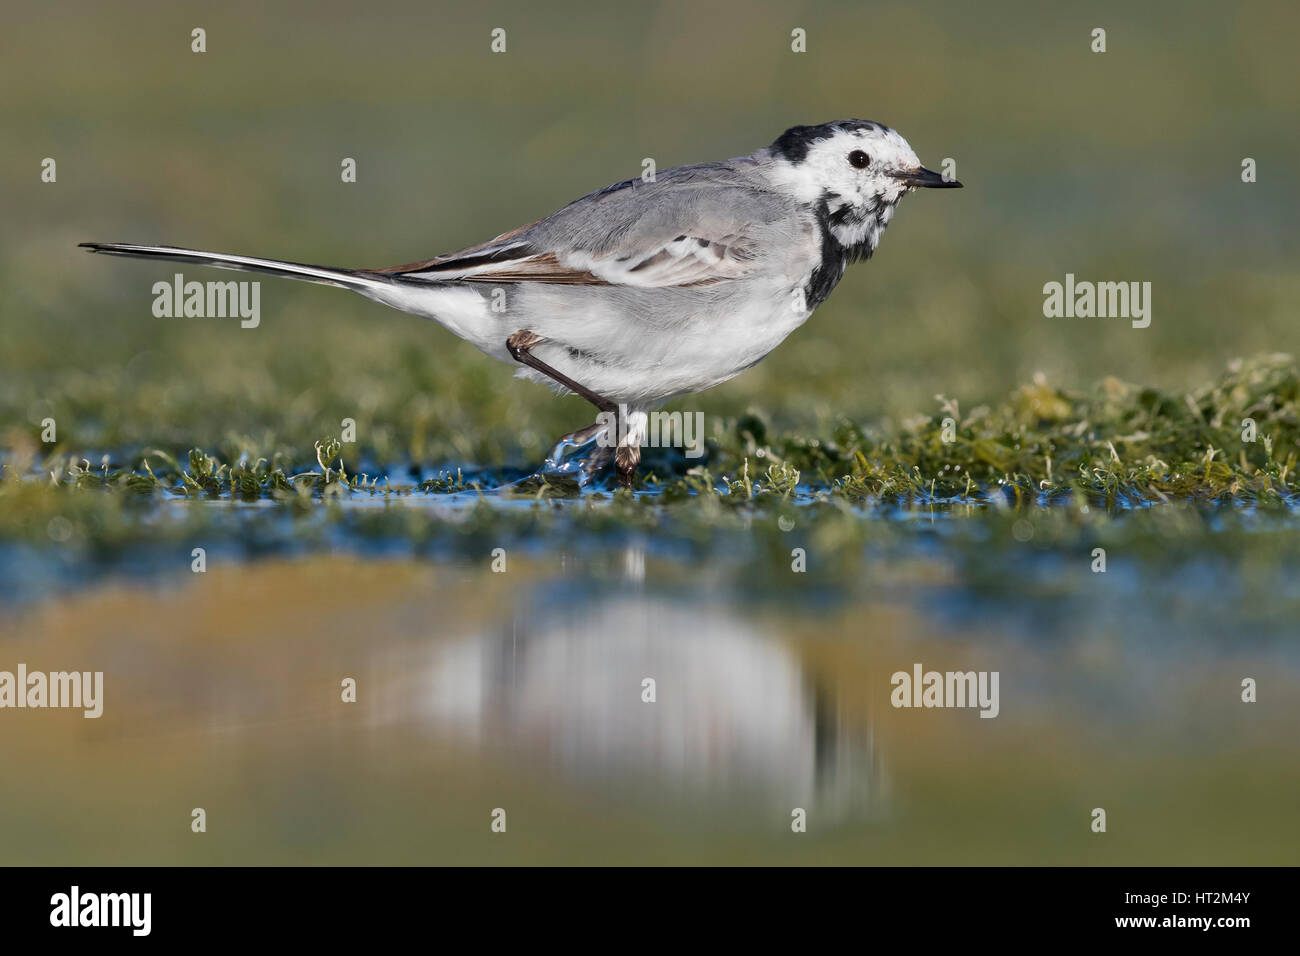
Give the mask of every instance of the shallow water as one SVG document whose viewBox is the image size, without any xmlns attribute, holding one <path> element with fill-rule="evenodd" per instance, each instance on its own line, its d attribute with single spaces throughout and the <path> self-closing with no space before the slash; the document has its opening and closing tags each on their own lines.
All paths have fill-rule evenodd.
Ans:
<svg viewBox="0 0 1300 956">
<path fill-rule="evenodd" d="M 12 599 L 0 624 L 0 668 L 103 670 L 105 715 L 91 720 L 65 711 L 7 710 L 0 728 L 8 779 L 6 863 L 492 862 L 1297 863 L 1300 742 L 1296 738 L 1300 579 L 1290 515 L 1119 513 L 1071 538 L 1064 508 L 865 506 L 827 514 L 810 505 L 711 516 L 653 506 L 643 515 L 599 494 L 546 502 L 467 493 L 389 498 L 356 495 L 296 511 L 272 502 L 166 501 L 144 506 L 160 537 L 106 554 L 42 548 L 3 552 Z M 978 708 L 893 707 L 893 676 L 921 670 L 998 673 L 997 717 L 981 719 Z M 1195 519 L 1201 545 L 1187 550 L 1174 535 Z M 1092 570 L 1095 542 L 1108 543 L 1107 570 Z M 1243 678 L 1258 681 L 1258 703 L 1241 701 Z M 190 832 L 193 808 L 207 811 L 207 833 Z M 206 571 L 190 571 L 194 545 L 206 546 Z M 1106 809 L 1108 833 L 1091 832 L 1092 812 Z M 356 679 L 356 703 L 340 700 L 344 678 Z M 794 811 L 807 813 L 807 833 L 791 832 Z M 506 833 L 491 831 L 495 810 L 506 811 Z M 805 549 L 806 570 L 793 570 L 793 548 Z M 193 535 L 165 535 L 197 519 Z"/>
</svg>

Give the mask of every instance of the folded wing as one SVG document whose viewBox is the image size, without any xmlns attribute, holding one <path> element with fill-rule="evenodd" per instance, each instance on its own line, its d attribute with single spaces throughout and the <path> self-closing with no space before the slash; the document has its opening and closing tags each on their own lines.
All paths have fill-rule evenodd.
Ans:
<svg viewBox="0 0 1300 956">
<path fill-rule="evenodd" d="M 651 183 L 633 179 L 583 197 L 551 216 L 481 244 L 421 262 L 371 271 L 406 281 L 451 282 L 521 282 L 642 287 L 704 287 L 750 276 L 763 267 L 765 245 L 775 224 L 791 214 L 785 199 L 756 187 L 728 163 L 667 170 Z"/>
</svg>

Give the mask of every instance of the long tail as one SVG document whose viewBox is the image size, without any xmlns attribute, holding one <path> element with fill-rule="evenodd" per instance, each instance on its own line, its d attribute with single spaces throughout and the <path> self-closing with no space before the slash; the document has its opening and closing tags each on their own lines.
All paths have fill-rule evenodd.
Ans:
<svg viewBox="0 0 1300 956">
<path fill-rule="evenodd" d="M 357 270 L 339 269 L 277 260 L 206 252 L 175 247 L 111 243 L 86 242 L 78 245 L 93 252 L 132 257 L 169 260 L 235 270 L 268 274 L 363 292 L 392 284 L 386 277 Z"/>
</svg>

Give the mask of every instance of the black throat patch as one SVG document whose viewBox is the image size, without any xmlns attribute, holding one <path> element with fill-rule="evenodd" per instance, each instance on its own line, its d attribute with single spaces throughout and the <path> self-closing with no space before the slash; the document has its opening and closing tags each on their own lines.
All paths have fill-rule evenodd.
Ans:
<svg viewBox="0 0 1300 956">
<path fill-rule="evenodd" d="M 832 212 L 830 208 L 830 200 L 836 197 L 832 194 L 826 194 L 816 204 L 813 212 L 819 228 L 821 247 L 821 262 L 812 273 L 804 289 L 805 301 L 810 311 L 820 305 L 835 288 L 850 264 L 869 259 L 874 250 L 870 244 L 868 231 L 862 242 L 846 246 L 834 234 L 831 226 L 858 226 L 880 215 L 882 200 L 878 197 L 867 207 L 844 206 Z"/>
</svg>

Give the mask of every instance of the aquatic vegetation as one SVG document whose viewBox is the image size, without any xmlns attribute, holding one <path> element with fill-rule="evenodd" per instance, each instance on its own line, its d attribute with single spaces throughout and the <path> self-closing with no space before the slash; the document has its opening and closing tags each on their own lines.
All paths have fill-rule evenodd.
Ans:
<svg viewBox="0 0 1300 956">
<path fill-rule="evenodd" d="M 764 422 L 752 414 L 728 421 L 709 438 L 703 463 L 694 464 L 668 448 L 650 452 L 643 487 L 657 503 L 712 496 L 732 503 L 840 498 L 853 502 L 903 500 L 943 505 L 1003 498 L 1017 505 L 1074 494 L 1090 500 L 1129 505 L 1191 499 L 1285 506 L 1297 492 L 1297 457 L 1300 452 L 1300 374 L 1290 356 L 1276 355 L 1234 361 L 1218 380 L 1181 395 L 1107 379 L 1081 395 L 1055 388 L 1040 377 L 1014 391 L 1005 401 L 963 412 L 956 401 L 937 395 L 937 410 L 889 430 L 845 420 L 827 438 L 770 433 Z M 420 481 L 394 481 L 390 473 L 349 470 L 340 438 L 330 435 L 314 443 L 314 466 L 279 455 L 269 461 L 244 449 L 231 461 L 197 447 L 183 452 L 154 448 L 121 455 L 103 454 L 96 463 L 60 447 L 36 461 L 36 436 L 12 432 L 0 478 L 0 515 L 37 473 L 50 476 L 46 486 L 61 495 L 98 490 L 139 495 L 284 500 L 315 496 L 454 494 L 477 490 L 544 498 L 583 493 L 576 483 L 553 476 L 445 468 Z"/>
<path fill-rule="evenodd" d="M 1131 503 L 1193 498 L 1280 503 L 1296 491 L 1296 465 L 1300 442 L 1300 380 L 1288 355 L 1234 362 L 1218 381 L 1179 396 L 1107 379 L 1083 396 L 1065 393 L 1040 380 L 1021 388 L 999 407 L 979 407 L 963 417 L 955 402 L 943 401 L 943 411 L 898 435 L 875 441 L 859 430 L 852 430 L 845 445 L 857 455 L 857 469 L 836 487 L 845 495 L 923 494 L 968 497 L 974 489 L 1000 488 L 1020 502 L 1026 495 L 1071 493 Z"/>
<path fill-rule="evenodd" d="M 710 437 L 704 459 L 690 462 L 674 449 L 653 449 L 636 492 L 597 482 L 582 486 L 570 475 L 504 468 L 376 466 L 331 435 L 301 455 L 255 456 L 253 446 L 225 453 L 154 448 L 113 454 L 77 455 L 64 446 L 40 457 L 31 434 L 10 431 L 0 480 L 0 599 L 77 586 L 84 576 L 176 567 L 197 543 L 240 558 L 345 550 L 366 554 L 477 560 L 499 547 L 540 555 L 603 554 L 612 568 L 623 549 L 716 569 L 756 587 L 755 599 L 799 592 L 805 575 L 791 573 L 793 548 L 825 593 L 860 588 L 864 576 L 892 580 L 917 561 L 934 568 L 931 542 L 940 541 L 941 562 L 976 594 L 1061 595 L 1041 578 L 1064 560 L 1086 570 L 1101 548 L 1116 562 L 1139 561 L 1170 575 L 1180 567 L 1217 567 L 1273 586 L 1258 606 L 1300 612 L 1284 579 L 1300 566 L 1300 490 L 1296 475 L 1300 388 L 1296 365 L 1282 355 L 1235 363 L 1213 382 L 1183 396 L 1108 380 L 1079 395 L 1036 381 L 1015 390 L 1005 401 L 965 412 L 953 401 L 939 397 L 936 411 L 893 426 L 842 422 L 823 437 L 776 433 L 753 413 L 729 420 Z"/>
</svg>

